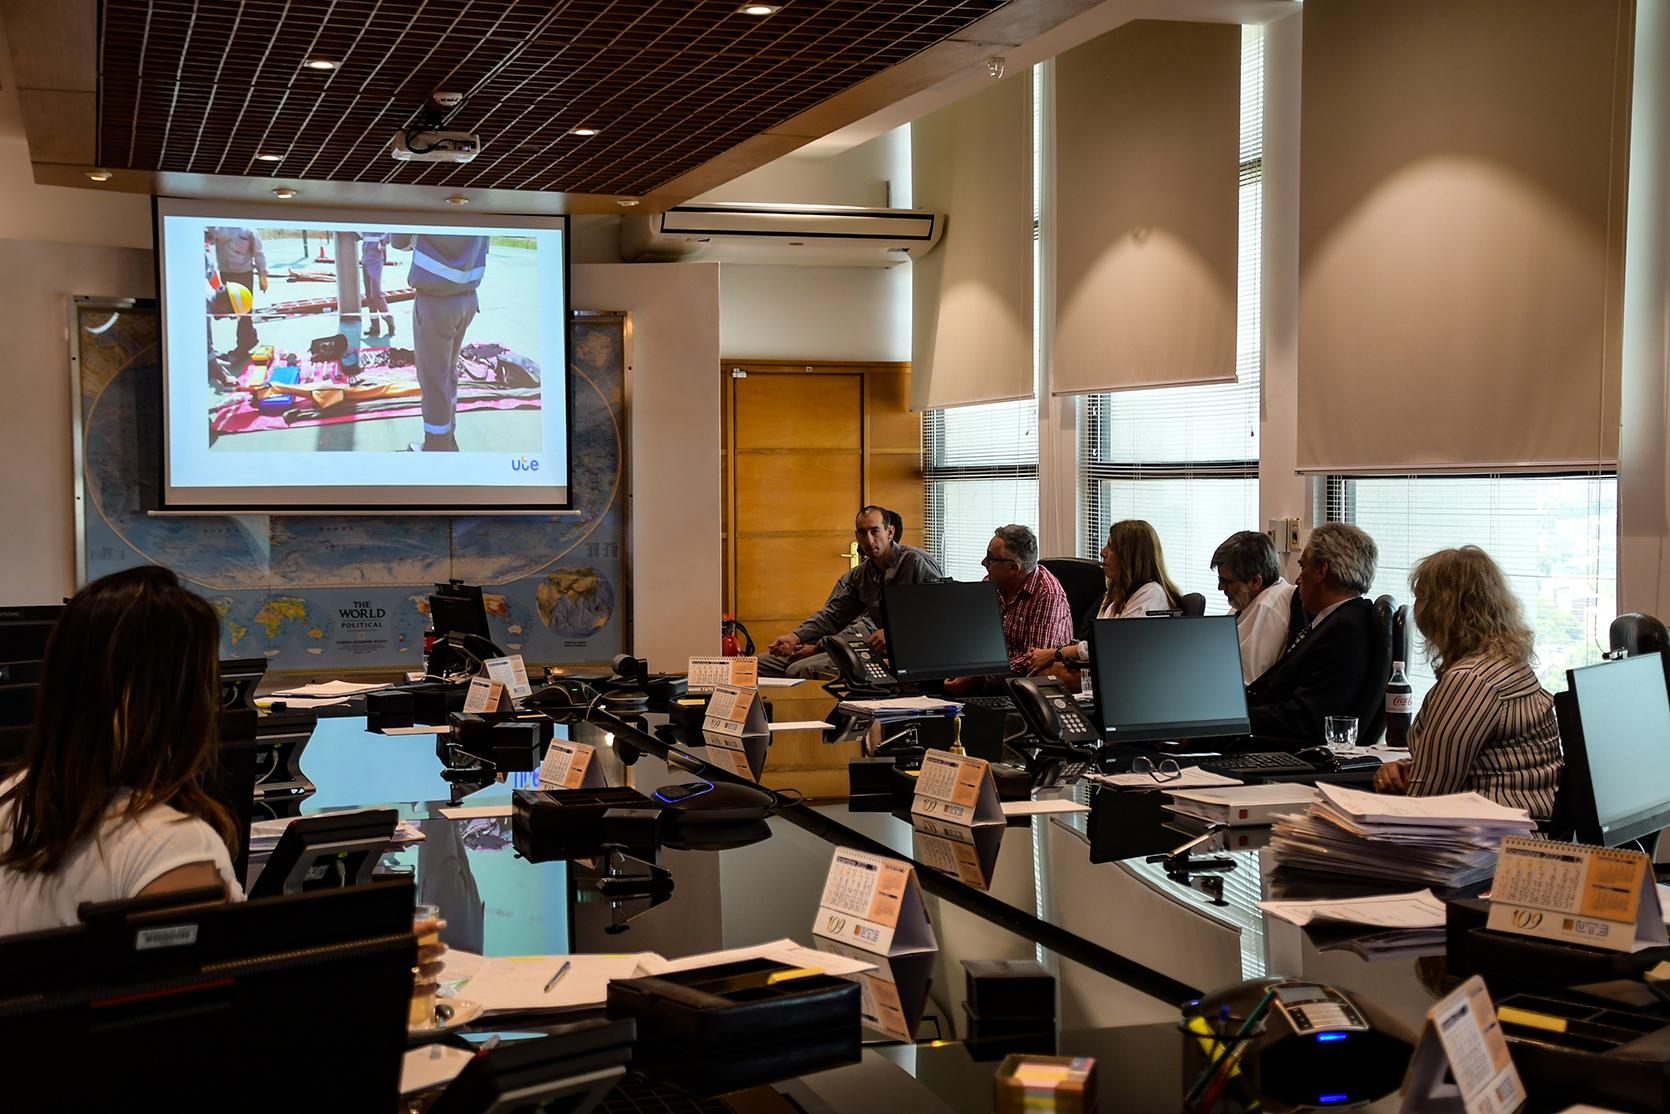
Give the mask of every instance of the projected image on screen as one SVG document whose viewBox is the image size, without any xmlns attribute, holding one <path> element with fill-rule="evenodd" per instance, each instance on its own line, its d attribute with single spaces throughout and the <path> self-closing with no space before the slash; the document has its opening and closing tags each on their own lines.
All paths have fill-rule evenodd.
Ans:
<svg viewBox="0 0 1670 1114">
<path fill-rule="evenodd" d="M 279 219 L 268 210 L 159 201 L 166 330 L 167 500 L 171 505 L 275 507 L 428 506 L 559 506 L 567 502 L 566 259 L 562 219 L 492 218 L 463 222 L 422 214 L 297 213 L 297 219 Z"/>
</svg>

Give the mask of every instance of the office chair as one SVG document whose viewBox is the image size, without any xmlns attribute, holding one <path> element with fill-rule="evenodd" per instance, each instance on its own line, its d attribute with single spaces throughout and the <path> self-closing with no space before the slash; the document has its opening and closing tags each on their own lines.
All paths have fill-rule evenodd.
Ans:
<svg viewBox="0 0 1670 1114">
<path fill-rule="evenodd" d="M 1641 613 L 1628 613 L 1615 617 L 1609 628 L 1610 649 L 1614 652 L 1623 651 L 1629 656 L 1658 652 L 1665 667 L 1667 685 L 1670 685 L 1670 633 L 1661 621 L 1652 616 Z"/>
<path fill-rule="evenodd" d="M 1358 745 L 1367 746 L 1379 742 L 1385 731 L 1385 689 L 1390 677 L 1394 648 L 1394 632 L 1399 626 L 1399 617 L 1407 610 L 1388 595 L 1382 595 L 1373 601 L 1374 617 L 1374 630 L 1369 669 L 1355 703 L 1359 724 Z"/>
<path fill-rule="evenodd" d="M 1047 569 L 1060 581 L 1067 596 L 1074 621 L 1074 633 L 1081 638 L 1088 638 L 1090 629 L 1106 593 L 1107 584 L 1099 561 L 1073 557 L 1040 559 L 1039 564 Z"/>
<path fill-rule="evenodd" d="M 1192 592 L 1183 594 L 1179 600 L 1179 605 L 1182 615 L 1186 617 L 1200 617 L 1205 614 L 1206 600 L 1202 593 Z"/>
</svg>

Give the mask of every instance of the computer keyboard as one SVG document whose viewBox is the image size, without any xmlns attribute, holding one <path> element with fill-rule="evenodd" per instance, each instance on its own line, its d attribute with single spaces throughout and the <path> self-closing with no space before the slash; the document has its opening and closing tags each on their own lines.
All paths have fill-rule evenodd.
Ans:
<svg viewBox="0 0 1670 1114">
<path fill-rule="evenodd" d="M 1309 774 L 1317 772 L 1317 767 L 1286 752 L 1248 752 L 1203 758 L 1197 764 L 1208 771 L 1228 774 L 1242 773 L 1260 776 L 1272 776 L 1284 774 Z"/>
<path fill-rule="evenodd" d="M 997 711 L 1012 711 L 1016 708 L 1013 700 L 1008 696 L 971 696 L 960 700 L 964 707 L 974 707 L 982 709 Z"/>
</svg>

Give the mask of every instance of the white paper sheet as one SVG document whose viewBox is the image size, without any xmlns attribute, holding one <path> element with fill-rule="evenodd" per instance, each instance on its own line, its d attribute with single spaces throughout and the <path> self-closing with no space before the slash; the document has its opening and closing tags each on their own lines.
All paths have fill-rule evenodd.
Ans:
<svg viewBox="0 0 1670 1114">
<path fill-rule="evenodd" d="M 1320 922 L 1388 928 L 1415 929 L 1444 927 L 1446 921 L 1444 905 L 1428 888 L 1414 892 L 1356 898 L 1307 901 L 1260 901 L 1258 907 L 1271 916 L 1301 926 Z"/>
<path fill-rule="evenodd" d="M 1367 823 L 1396 823 L 1446 826 L 1459 822 L 1497 823 L 1535 828 L 1526 811 L 1503 806 L 1473 792 L 1426 797 L 1393 796 L 1377 794 L 1323 783 L 1316 787 L 1328 803 L 1347 815 Z"/>
<path fill-rule="evenodd" d="M 1198 767 L 1185 767 L 1179 777 L 1158 780 L 1148 773 L 1126 773 L 1111 775 L 1095 773 L 1086 774 L 1086 779 L 1101 784 L 1120 787 L 1176 789 L 1239 785 L 1243 783 L 1234 778 L 1216 774 Z"/>
<path fill-rule="evenodd" d="M 847 975 L 876 970 L 876 965 L 862 960 L 799 945 L 788 937 L 764 944 L 708 953 L 668 960 L 657 956 L 645 963 L 645 974 L 656 975 L 754 959 L 767 959 L 793 967 L 817 968 L 830 975 Z"/>
<path fill-rule="evenodd" d="M 758 682 L 758 687 L 765 688 L 789 688 L 803 683 L 805 678 L 777 677 L 759 677 Z"/>
<path fill-rule="evenodd" d="M 493 805 L 453 807 L 445 807 L 438 810 L 441 816 L 450 820 L 481 818 L 509 818 L 512 814 L 512 806 L 508 803 Z"/>
<path fill-rule="evenodd" d="M 620 955 L 598 955 L 594 954 L 503 957 L 482 959 L 476 969 L 459 988 L 459 995 L 480 1004 L 487 1013 L 574 1009 L 603 1004 L 606 998 L 608 981 L 638 976 L 643 961 L 659 959 L 652 952 Z M 544 988 L 565 961 L 570 964 L 568 972 L 547 992 Z M 453 966 L 449 963 L 441 978 L 450 979 Z"/>
<path fill-rule="evenodd" d="M 427 735 L 436 735 L 448 733 L 450 729 L 448 725 L 416 725 L 408 727 L 393 727 L 380 729 L 382 734 L 392 736 Z"/>
<path fill-rule="evenodd" d="M 786 721 L 768 723 L 768 730 L 772 733 L 795 730 L 819 730 L 830 729 L 833 725 L 823 721 Z"/>
<path fill-rule="evenodd" d="M 1058 799 L 1004 801 L 1000 804 L 1005 817 L 1049 814 L 1089 812 L 1089 806 L 1068 800 Z"/>
<path fill-rule="evenodd" d="M 392 687 L 388 682 L 372 683 L 356 683 L 338 680 L 318 682 L 266 694 L 278 698 L 294 697 L 317 698 L 341 698 Z"/>
<path fill-rule="evenodd" d="M 442 1086 L 451 1082 L 475 1056 L 474 1052 L 436 1043 L 408 1050 L 403 1057 L 400 1086 L 401 1094 L 406 1095 Z"/>
<path fill-rule="evenodd" d="M 889 715 L 916 715 L 954 712 L 960 709 L 960 703 L 932 697 L 918 695 L 914 696 L 877 699 L 847 700 L 840 703 L 839 708 L 844 711 L 854 711 L 884 716 Z"/>
</svg>

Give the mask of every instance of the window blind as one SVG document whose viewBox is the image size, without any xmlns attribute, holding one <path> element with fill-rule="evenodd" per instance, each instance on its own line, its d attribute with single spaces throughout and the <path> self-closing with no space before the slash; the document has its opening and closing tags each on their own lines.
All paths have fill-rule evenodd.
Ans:
<svg viewBox="0 0 1670 1114">
<path fill-rule="evenodd" d="M 1236 381 L 1090 395 L 1082 411 L 1083 458 L 1087 463 L 1082 501 L 1083 555 L 1097 555 L 1111 523 L 1128 517 L 1148 520 L 1159 532 L 1171 576 L 1184 591 L 1205 594 L 1211 614 L 1228 610 L 1208 563 L 1217 545 L 1235 530 L 1257 528 L 1260 395 L 1262 343 L 1261 310 L 1263 106 L 1263 34 L 1258 26 L 1242 30 L 1236 328 Z"/>
<path fill-rule="evenodd" d="M 1061 232 L 1055 253 L 1056 307 L 1050 389 L 1058 395 L 1230 380 L 1235 373 L 1237 239 L 1232 161 L 1236 130 L 1240 29 L 1226 24 L 1138 19 L 1063 53 L 1056 61 L 1056 211 Z"/>
<path fill-rule="evenodd" d="M 1371 597 L 1387 593 L 1401 604 L 1412 604 L 1408 576 L 1419 559 L 1442 548 L 1472 544 L 1481 547 L 1502 567 L 1536 634 L 1537 673 L 1550 692 L 1565 689 L 1565 669 L 1597 662 L 1607 646 L 1608 628 L 1616 613 L 1616 562 L 1617 482 L 1614 474 L 1590 473 L 1540 476 L 1508 475 L 1365 477 L 1330 476 L 1325 488 L 1323 517 L 1360 526 L 1375 539 L 1380 558 Z M 1411 618 L 1408 668 L 1412 685 L 1423 694 L 1435 681 L 1423 644 Z"/>
<path fill-rule="evenodd" d="M 1617 459 L 1622 270 L 1633 12 L 1631 0 L 1408 0 L 1398 3 L 1314 0 L 1304 5 L 1300 174 L 1298 466 L 1315 473 L 1568 472 L 1610 467 Z"/>
</svg>

